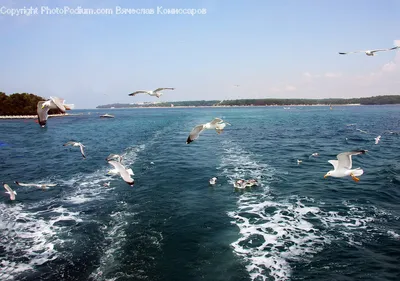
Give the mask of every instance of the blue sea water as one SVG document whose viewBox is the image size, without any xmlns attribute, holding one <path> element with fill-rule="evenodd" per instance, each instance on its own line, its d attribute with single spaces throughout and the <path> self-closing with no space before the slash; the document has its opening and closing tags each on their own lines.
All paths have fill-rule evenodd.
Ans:
<svg viewBox="0 0 400 281">
<path fill-rule="evenodd" d="M 0 280 L 213 280 L 400 280 L 400 106 L 336 106 L 331 110 L 327 107 L 292 107 L 287 110 L 280 107 L 222 108 L 185 108 L 100 110 L 73 110 L 83 115 L 49 119 L 46 129 L 31 120 L 0 120 L 0 180 L 10 185 L 18 193 L 14 202 L 2 191 L 0 195 Z M 363 167 L 364 173 L 356 183 L 352 179 L 322 178 L 332 167 L 327 161 L 335 158 L 338 153 L 355 149 L 368 149 L 367 154 L 353 156 L 353 167 Z M 105 175 L 112 167 L 104 159 L 111 153 L 126 153 L 125 164 L 134 171 L 135 186 L 131 187 L 118 176 Z M 195 125 L 211 121 L 216 116 L 232 124 L 219 135 L 213 130 L 204 131 L 197 140 L 189 145 L 185 143 L 188 134 Z M 233 188 L 233 182 L 240 178 L 257 178 L 261 185 L 239 192 Z M 58 185 L 47 190 L 18 186 L 13 181 L 42 183 L 51 182 Z M 71 140 L 84 143 L 87 158 L 83 160 L 78 147 L 63 147 L 64 143 Z M 115 119 L 103 119 L 98 116 L 107 112 L 115 115 Z M 213 176 L 219 177 L 216 186 L 209 186 L 208 181 Z M 382 136 L 380 143 L 375 145 L 374 137 Z M 102 186 L 109 180 L 111 187 Z"/>
</svg>

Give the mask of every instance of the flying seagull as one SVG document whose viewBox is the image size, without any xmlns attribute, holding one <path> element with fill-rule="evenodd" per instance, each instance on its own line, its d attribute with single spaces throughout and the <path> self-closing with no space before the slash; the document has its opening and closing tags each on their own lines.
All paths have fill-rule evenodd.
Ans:
<svg viewBox="0 0 400 281">
<path fill-rule="evenodd" d="M 8 191 L 4 192 L 10 195 L 10 200 L 15 200 L 15 195 L 17 195 L 17 193 L 10 188 L 9 185 L 8 185 L 4 183 L 3 184 L 4 188 Z"/>
<path fill-rule="evenodd" d="M 130 185 L 131 186 L 135 185 L 134 184 L 134 179 L 132 179 L 131 175 L 127 169 L 119 162 L 111 160 L 107 162 L 112 165 L 118 172 L 124 181 Z"/>
<path fill-rule="evenodd" d="M 357 151 L 344 152 L 337 155 L 337 160 L 328 160 L 328 162 L 332 164 L 335 170 L 331 170 L 327 172 L 324 177 L 325 178 L 329 177 L 329 176 L 333 177 L 338 178 L 349 176 L 351 176 L 353 180 L 357 182 L 360 180 L 357 176 L 361 176 L 363 174 L 363 170 L 361 168 L 353 169 L 352 168 L 352 155 L 366 154 L 365 153 L 369 150 L 355 150 Z"/>
<path fill-rule="evenodd" d="M 50 97 L 50 99 L 46 101 L 39 101 L 37 104 L 37 108 L 38 122 L 41 127 L 45 127 L 48 117 L 48 111 L 51 109 L 56 109 L 60 110 L 63 114 L 64 112 L 65 114 L 66 108 L 63 104 L 64 100 L 56 97 Z M 70 106 L 72 105 L 67 105 Z"/>
<path fill-rule="evenodd" d="M 374 56 L 376 52 L 383 51 L 388 51 L 398 49 L 400 48 L 400 46 L 395 46 L 395 47 L 387 49 L 380 49 L 370 50 L 366 50 L 350 52 L 339 52 L 339 54 L 344 55 L 352 53 L 364 53 L 368 56 Z"/>
<path fill-rule="evenodd" d="M 84 153 L 84 147 L 85 147 L 82 143 L 78 142 L 70 141 L 66 143 L 62 146 L 69 146 L 80 147 L 81 155 L 82 153 L 83 158 L 87 158 L 86 157 Z"/>
<path fill-rule="evenodd" d="M 147 94 L 151 96 L 157 96 L 155 97 L 160 98 L 161 94 L 162 95 L 164 94 L 160 92 L 163 90 L 175 90 L 175 88 L 157 88 L 156 90 L 152 91 L 147 91 L 143 90 L 132 92 L 134 93 L 129 94 L 129 96 L 135 96 L 136 94 L 143 93 Z"/>
<path fill-rule="evenodd" d="M 33 187 L 42 188 L 40 189 L 46 190 L 44 189 L 49 189 L 49 187 L 53 187 L 57 185 L 58 184 L 43 184 L 27 183 L 21 183 L 17 181 L 15 181 L 16 184 L 20 186 Z"/>
<path fill-rule="evenodd" d="M 378 136 L 375 138 L 374 137 L 375 141 L 375 144 L 378 144 L 380 140 L 381 136 L 380 135 Z"/>
<path fill-rule="evenodd" d="M 200 133 L 204 130 L 207 129 L 215 129 L 218 133 L 218 130 L 221 130 L 221 123 L 225 122 L 223 120 L 219 118 L 216 118 L 212 120 L 212 121 L 205 124 L 198 125 L 193 128 L 188 137 L 186 143 L 189 144 L 198 138 Z M 222 128 L 222 130 L 224 126 L 225 127 L 224 125 Z"/>
</svg>

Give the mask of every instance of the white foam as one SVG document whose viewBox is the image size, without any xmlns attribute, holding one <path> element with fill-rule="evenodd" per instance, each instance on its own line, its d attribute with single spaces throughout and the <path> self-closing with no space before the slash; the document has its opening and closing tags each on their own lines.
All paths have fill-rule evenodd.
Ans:
<svg viewBox="0 0 400 281">
<path fill-rule="evenodd" d="M 387 234 L 392 237 L 396 239 L 400 239 L 400 235 L 395 232 L 391 230 L 390 230 L 386 232 L 388 233 Z"/>
</svg>

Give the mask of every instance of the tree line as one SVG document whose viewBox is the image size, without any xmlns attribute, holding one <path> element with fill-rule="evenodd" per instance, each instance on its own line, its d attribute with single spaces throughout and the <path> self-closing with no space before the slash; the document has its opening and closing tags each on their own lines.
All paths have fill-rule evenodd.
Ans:
<svg viewBox="0 0 400 281">
<path fill-rule="evenodd" d="M 196 101 L 163 102 L 154 104 L 145 104 L 141 105 L 135 104 L 123 104 L 119 103 L 97 106 L 97 108 L 112 108 L 110 107 L 119 108 L 146 107 L 171 107 L 171 103 L 175 106 L 252 106 L 266 106 L 264 105 L 273 106 L 304 105 L 345 105 L 350 104 L 375 105 L 400 104 L 400 95 L 381 95 L 383 96 L 378 96 L 359 98 L 351 98 L 347 99 L 339 98 L 317 99 L 278 99 L 274 98 L 262 99 L 247 99 L 225 100 L 212 100 L 208 101 L 204 100 Z"/>
<path fill-rule="evenodd" d="M 29 93 L 15 93 L 7 96 L 4 92 L 0 92 L 0 115 L 37 115 L 37 104 L 39 101 L 43 101 L 47 100 L 42 97 Z M 48 114 L 57 114 L 62 112 L 58 110 L 51 109 Z"/>
</svg>

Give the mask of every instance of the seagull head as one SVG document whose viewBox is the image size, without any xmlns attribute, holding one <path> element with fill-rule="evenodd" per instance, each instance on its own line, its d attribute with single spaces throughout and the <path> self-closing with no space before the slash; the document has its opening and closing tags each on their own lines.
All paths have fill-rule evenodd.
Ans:
<svg viewBox="0 0 400 281">
<path fill-rule="evenodd" d="M 332 171 L 327 172 L 324 176 L 324 178 L 326 178 L 330 176 L 332 176 Z"/>
</svg>

